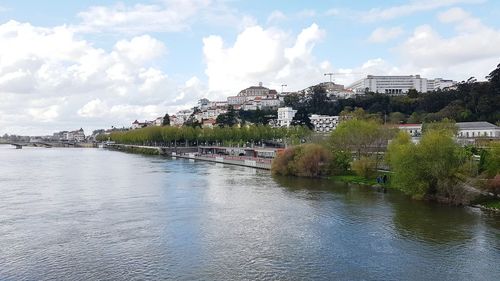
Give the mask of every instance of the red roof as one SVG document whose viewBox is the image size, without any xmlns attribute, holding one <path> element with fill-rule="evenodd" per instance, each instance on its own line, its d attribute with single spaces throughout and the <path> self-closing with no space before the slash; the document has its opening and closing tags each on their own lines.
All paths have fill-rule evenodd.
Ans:
<svg viewBox="0 0 500 281">
<path fill-rule="evenodd" d="M 416 126 L 420 126 L 423 124 L 400 124 L 397 126 L 402 127 L 407 127 Z"/>
</svg>

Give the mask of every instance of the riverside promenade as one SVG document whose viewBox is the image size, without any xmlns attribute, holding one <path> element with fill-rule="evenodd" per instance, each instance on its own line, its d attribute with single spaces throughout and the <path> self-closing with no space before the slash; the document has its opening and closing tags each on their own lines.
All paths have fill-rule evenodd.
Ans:
<svg viewBox="0 0 500 281">
<path fill-rule="evenodd" d="M 152 151 L 156 154 L 173 157 L 174 158 L 180 158 L 218 163 L 248 167 L 266 170 L 271 170 L 272 159 L 276 153 L 276 149 L 252 148 L 218 147 L 219 146 L 209 147 L 205 146 L 193 147 L 167 147 L 153 146 L 137 145 L 111 144 L 106 146 L 108 148 L 123 151 L 142 151 L 147 150 Z M 221 153 L 221 151 L 228 151 L 237 152 L 239 155 L 227 155 L 227 153 Z M 267 155 L 267 157 L 259 157 L 259 155 Z M 210 154 L 206 152 L 210 150 Z"/>
<path fill-rule="evenodd" d="M 272 159 L 267 159 L 254 157 L 240 156 L 217 155 L 213 155 L 203 154 L 202 155 L 195 153 L 187 153 L 183 154 L 173 154 L 170 156 L 175 157 L 203 161 L 227 164 L 254 168 L 266 170 L 271 170 Z"/>
</svg>

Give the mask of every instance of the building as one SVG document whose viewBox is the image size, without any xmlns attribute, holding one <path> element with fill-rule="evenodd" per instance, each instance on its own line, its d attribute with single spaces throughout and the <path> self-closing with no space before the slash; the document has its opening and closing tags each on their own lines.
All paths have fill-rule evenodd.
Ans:
<svg viewBox="0 0 500 281">
<path fill-rule="evenodd" d="M 282 102 L 279 99 L 275 98 L 267 98 L 255 97 L 255 99 L 246 101 L 241 105 L 241 109 L 247 111 L 249 110 L 276 109 L 280 106 Z"/>
<path fill-rule="evenodd" d="M 259 86 L 252 86 L 248 88 L 242 90 L 235 96 L 231 96 L 227 98 L 227 104 L 235 106 L 236 105 L 241 105 L 246 102 L 254 99 L 258 97 L 263 98 L 274 99 L 278 99 L 276 90 L 270 89 L 262 86 L 264 85 L 260 81 Z"/>
<path fill-rule="evenodd" d="M 483 138 L 500 138 L 500 128 L 497 126 L 488 122 L 480 121 L 482 122 L 460 122 L 456 123 L 458 130 L 458 135 L 457 133 L 458 138 L 470 139 Z"/>
<path fill-rule="evenodd" d="M 420 137 L 422 133 L 422 124 L 402 124 L 398 125 L 398 127 L 399 130 L 407 132 L 410 136 L 415 137 Z"/>
<path fill-rule="evenodd" d="M 175 125 L 183 125 L 193 113 L 193 110 L 180 110 L 174 115 L 176 116 Z"/>
<path fill-rule="evenodd" d="M 85 136 L 84 131 L 81 127 L 79 130 L 73 131 L 65 132 L 63 136 L 63 140 L 70 141 L 78 142 L 82 142 L 85 141 Z"/>
<path fill-rule="evenodd" d="M 319 88 L 325 92 L 325 93 L 330 94 L 336 92 L 345 90 L 344 89 L 344 85 L 333 83 L 335 82 L 323 82 L 316 85 L 312 86 L 311 86 L 300 91 L 298 92 L 302 94 L 308 95 L 313 93 L 315 88 Z"/>
<path fill-rule="evenodd" d="M 313 124 L 315 133 L 316 132 L 325 133 L 330 132 L 336 128 L 339 122 L 339 116 L 333 116 L 321 115 L 313 114 L 310 118 L 312 124 Z"/>
<path fill-rule="evenodd" d="M 155 126 L 162 126 L 163 124 L 164 117 L 158 117 L 153 121 Z"/>
<path fill-rule="evenodd" d="M 146 127 L 148 125 L 147 121 L 143 122 L 138 122 L 140 121 L 136 120 L 132 123 L 131 129 L 137 129 Z"/>
<path fill-rule="evenodd" d="M 208 109 L 205 111 L 201 112 L 201 118 L 204 119 L 215 119 L 221 114 L 223 114 L 227 112 L 227 110 L 225 109 L 215 108 L 217 109 Z"/>
<path fill-rule="evenodd" d="M 278 108 L 278 117 L 277 121 L 276 126 L 281 127 L 289 127 L 297 111 L 298 110 L 293 110 L 293 108 L 289 107 L 280 107 L 282 108 Z"/>
<path fill-rule="evenodd" d="M 394 95 L 406 94 L 409 90 L 413 89 L 419 92 L 425 93 L 431 91 L 447 88 L 453 86 L 456 82 L 449 80 L 445 80 L 441 78 L 432 79 L 423 78 L 419 75 L 395 76 L 380 76 L 368 75 L 368 76 L 355 82 L 347 87 L 358 93 L 373 92 Z"/>
<path fill-rule="evenodd" d="M 213 128 L 216 124 L 216 120 L 214 119 L 204 119 L 202 122 L 202 127 L 205 128 Z"/>
</svg>

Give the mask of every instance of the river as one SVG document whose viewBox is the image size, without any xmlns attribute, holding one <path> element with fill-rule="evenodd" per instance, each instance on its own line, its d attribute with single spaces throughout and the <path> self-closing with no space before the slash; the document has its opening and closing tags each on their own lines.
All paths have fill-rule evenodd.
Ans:
<svg viewBox="0 0 500 281">
<path fill-rule="evenodd" d="M 500 215 L 471 208 L 453 207 L 414 201 L 395 191 L 384 194 L 363 187 L 334 183 L 330 181 L 271 177 L 269 172 L 227 165 L 130 154 L 99 149 L 27 148 L 19 150 L 0 144 L 0 280 L 500 280 Z"/>
</svg>

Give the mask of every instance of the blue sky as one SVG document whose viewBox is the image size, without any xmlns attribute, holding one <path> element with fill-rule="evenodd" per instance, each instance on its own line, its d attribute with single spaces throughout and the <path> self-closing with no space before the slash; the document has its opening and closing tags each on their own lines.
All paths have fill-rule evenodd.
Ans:
<svg viewBox="0 0 500 281">
<path fill-rule="evenodd" d="M 288 90 L 297 90 L 325 80 L 324 72 L 342 72 L 335 80 L 346 85 L 366 74 L 420 74 L 429 78 L 439 77 L 463 80 L 471 76 L 483 79 L 500 61 L 500 22 L 497 18 L 500 13 L 500 2 L 491 0 L 393 1 L 228 1 L 206 0 L 124 1 L 4 1 L 0 5 L 0 133 L 41 134 L 83 127 L 87 130 L 112 126 L 128 126 L 131 121 L 148 119 L 194 105 L 198 98 L 223 99 L 261 81 L 267 86 L 277 88 L 283 83 L 288 85 Z"/>
</svg>

